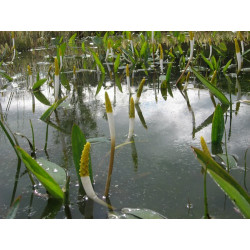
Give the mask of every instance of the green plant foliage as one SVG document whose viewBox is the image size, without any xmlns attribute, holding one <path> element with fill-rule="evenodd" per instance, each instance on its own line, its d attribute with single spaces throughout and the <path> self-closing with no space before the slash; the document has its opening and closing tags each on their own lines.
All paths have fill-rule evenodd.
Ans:
<svg viewBox="0 0 250 250">
<path fill-rule="evenodd" d="M 218 89 L 213 85 L 206 79 L 200 74 L 192 67 L 191 66 L 192 71 L 201 82 L 202 83 L 209 89 L 211 93 L 217 97 L 223 104 L 227 105 L 231 104 L 230 103 L 224 94 Z"/>
<path fill-rule="evenodd" d="M 92 51 L 92 54 L 96 63 L 103 74 L 105 74 L 105 70 L 101 62 L 98 57 L 95 53 L 95 52 Z"/>
<path fill-rule="evenodd" d="M 122 92 L 122 87 L 120 78 L 116 73 L 115 76 L 115 83 L 119 90 Z"/>
<path fill-rule="evenodd" d="M 46 77 L 45 79 L 41 79 L 39 80 L 35 83 L 34 84 L 32 88 L 34 90 L 36 90 L 40 88 L 47 80 Z"/>
<path fill-rule="evenodd" d="M 12 82 L 10 81 L 14 81 L 13 80 L 10 76 L 5 73 L 5 71 L 0 69 L 0 75 L 5 78 L 9 81 Z"/>
<path fill-rule="evenodd" d="M 201 56 L 204 61 L 205 61 L 212 71 L 214 71 L 214 67 L 212 63 L 201 53 Z"/>
<path fill-rule="evenodd" d="M 70 91 L 70 87 L 69 82 L 65 73 L 61 72 L 60 73 L 60 81 L 63 86 L 69 91 Z"/>
<path fill-rule="evenodd" d="M 97 95 L 101 89 L 101 88 L 103 85 L 103 83 L 105 79 L 105 74 L 101 74 L 101 77 L 97 87 L 96 94 L 94 95 Z"/>
<path fill-rule="evenodd" d="M 235 158 L 233 157 L 235 156 L 223 154 L 217 154 L 218 157 L 223 161 L 225 165 L 227 165 L 227 161 L 228 161 L 229 167 L 230 169 L 238 167 L 237 166 L 237 162 Z"/>
<path fill-rule="evenodd" d="M 45 105 L 50 106 L 51 105 L 49 101 L 43 94 L 43 93 L 38 90 L 37 91 L 33 91 L 34 95 L 37 99 L 39 101 Z"/>
<path fill-rule="evenodd" d="M 232 61 L 232 59 L 230 59 L 224 67 L 223 70 L 224 74 L 226 72 Z"/>
<path fill-rule="evenodd" d="M 79 127 L 75 124 L 74 124 L 72 128 L 72 132 L 71 136 L 72 140 L 72 147 L 73 159 L 75 167 L 79 182 L 79 186 L 80 184 L 82 187 L 82 183 L 81 183 L 79 174 L 80 162 L 81 157 L 84 146 L 86 144 L 86 140 L 85 136 Z M 93 184 L 93 176 L 92 172 L 91 159 L 90 154 L 89 156 L 89 172 L 91 181 Z"/>
<path fill-rule="evenodd" d="M 77 33 L 74 33 L 70 38 L 68 44 L 70 47 L 75 47 L 76 46 L 75 41 L 75 40 Z"/>
<path fill-rule="evenodd" d="M 63 192 L 60 187 L 58 183 L 38 164 L 27 152 L 20 147 L 18 146 L 16 146 L 16 148 L 19 154 L 21 159 L 29 171 L 31 171 L 36 177 L 43 185 L 46 189 L 54 198 L 58 199 L 63 200 L 64 196 Z"/>
<path fill-rule="evenodd" d="M 168 64 L 168 66 L 166 76 L 166 82 L 169 83 L 170 79 L 171 71 L 173 62 L 172 64 L 172 62 Z"/>
<path fill-rule="evenodd" d="M 220 105 L 218 104 L 216 107 L 215 111 L 213 116 L 212 127 L 211 137 L 212 143 L 216 144 L 220 144 L 222 140 L 224 132 L 224 119 L 223 112 Z"/>
<path fill-rule="evenodd" d="M 57 101 L 46 110 L 40 118 L 42 121 L 46 121 L 50 116 L 55 109 L 56 111 L 56 109 L 67 97 L 66 95 L 65 97 Z"/>
<path fill-rule="evenodd" d="M 229 175 L 227 171 L 226 171 L 209 156 L 208 156 L 202 151 L 196 148 L 192 147 L 199 161 L 204 169 L 205 170 L 210 174 L 212 178 L 221 188 L 230 198 L 235 204 L 246 218 L 250 218 L 250 198 L 249 196 L 243 188 L 238 184 L 234 178 Z"/>
<path fill-rule="evenodd" d="M 118 54 L 115 61 L 114 66 L 114 73 L 117 73 L 120 62 L 120 54 Z"/>
<path fill-rule="evenodd" d="M 18 210 L 21 198 L 21 196 L 19 196 L 13 203 L 8 211 L 8 213 L 6 217 L 6 219 L 14 219 L 16 216 L 17 210 Z"/>
</svg>

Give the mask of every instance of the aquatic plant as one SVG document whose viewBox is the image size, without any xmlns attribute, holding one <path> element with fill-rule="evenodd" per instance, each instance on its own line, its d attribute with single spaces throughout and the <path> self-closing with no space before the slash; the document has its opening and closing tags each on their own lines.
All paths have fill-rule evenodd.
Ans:
<svg viewBox="0 0 250 250">
<path fill-rule="evenodd" d="M 235 43 L 235 50 L 237 59 L 237 63 L 238 67 L 237 73 L 238 75 L 241 70 L 242 66 L 242 61 L 239 45 L 237 39 L 237 38 L 234 39 Z"/>
<path fill-rule="evenodd" d="M 12 63 L 14 61 L 16 52 L 15 43 L 14 31 L 12 31 L 11 34 L 13 45 L 12 43 L 13 52 Z"/>
<path fill-rule="evenodd" d="M 129 66 L 127 63 L 126 68 L 126 75 L 127 87 L 130 94 L 131 92 L 130 81 L 129 70 Z"/>
<path fill-rule="evenodd" d="M 29 88 L 31 89 L 33 86 L 33 82 L 32 73 L 30 65 L 27 66 L 28 73 L 29 79 L 28 77 L 29 81 Z"/>
<path fill-rule="evenodd" d="M 212 54 L 212 42 L 210 37 L 209 40 L 209 49 L 210 47 L 209 58 L 208 58 L 210 61 Z"/>
<path fill-rule="evenodd" d="M 115 147 L 115 129 L 113 112 L 111 103 L 107 92 L 105 92 L 105 103 L 108 120 L 110 133 L 111 141 L 111 149 L 109 167 L 108 173 L 105 190 L 105 194 L 106 198 L 108 196 L 111 179 L 112 172 L 114 159 Z"/>
<path fill-rule="evenodd" d="M 76 79 L 76 66 L 74 64 L 73 69 L 73 79 Z"/>
<path fill-rule="evenodd" d="M 187 89 L 187 88 L 189 81 L 190 73 L 189 71 L 186 77 L 185 84 L 183 90 L 184 91 L 188 90 Z"/>
<path fill-rule="evenodd" d="M 163 50 L 161 44 L 159 44 L 160 56 L 160 68 L 162 74 L 163 72 Z"/>
<path fill-rule="evenodd" d="M 135 114 L 135 109 L 133 97 L 131 97 L 130 100 L 130 104 L 129 119 L 129 128 L 128 139 L 130 140 L 132 138 L 134 130 L 134 126 Z"/>
<path fill-rule="evenodd" d="M 143 87 L 146 79 L 144 77 L 140 83 L 139 87 L 137 91 L 135 103 L 136 104 L 140 103 L 139 102 L 140 97 L 142 92 Z"/>
<path fill-rule="evenodd" d="M 132 38 L 131 32 L 129 32 L 129 36 L 128 40 L 129 40 L 132 53 L 133 55 L 134 53 L 134 48 Z"/>
<path fill-rule="evenodd" d="M 55 83 L 54 85 L 54 89 L 55 103 L 58 99 L 59 93 L 60 84 L 59 77 L 59 70 L 58 61 L 56 57 L 55 57 L 54 61 L 55 67 L 55 74 L 54 78 L 55 76 L 54 83 Z"/>
</svg>

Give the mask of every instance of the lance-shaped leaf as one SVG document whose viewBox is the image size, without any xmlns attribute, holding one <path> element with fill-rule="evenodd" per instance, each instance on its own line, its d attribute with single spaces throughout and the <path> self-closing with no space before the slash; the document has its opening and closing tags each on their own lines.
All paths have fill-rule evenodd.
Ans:
<svg viewBox="0 0 250 250">
<path fill-rule="evenodd" d="M 230 59 L 224 67 L 223 70 L 224 74 L 226 72 L 231 63 L 232 59 Z"/>
<path fill-rule="evenodd" d="M 98 57 L 95 53 L 96 52 L 91 51 L 94 59 L 99 68 L 103 74 L 105 74 L 105 70 L 101 62 Z"/>
<path fill-rule="evenodd" d="M 212 143 L 216 144 L 220 144 L 222 140 L 224 132 L 224 118 L 222 109 L 220 105 L 218 104 L 216 107 L 215 111 L 213 116 L 212 127 L 211 137 Z"/>
<path fill-rule="evenodd" d="M 17 146 L 16 147 L 16 148 L 23 162 L 27 168 L 27 169 L 31 171 L 42 184 L 46 189 L 54 198 L 58 199 L 63 200 L 64 196 L 64 194 L 58 183 L 35 161 L 26 151 L 21 148 Z"/>
<path fill-rule="evenodd" d="M 211 176 L 213 179 L 230 198 L 235 204 L 246 218 L 250 218 L 250 198 L 248 194 L 246 192 L 233 177 L 229 175 L 227 171 L 226 171 L 209 156 L 208 156 L 202 151 L 196 148 L 192 147 L 199 161 L 204 169 L 207 169 L 207 171 Z"/>
<path fill-rule="evenodd" d="M 16 215 L 20 202 L 21 196 L 19 196 L 13 203 L 10 208 L 6 217 L 6 219 L 14 219 Z"/>
<path fill-rule="evenodd" d="M 202 83 L 203 84 L 209 89 L 211 93 L 215 95 L 223 104 L 229 105 L 230 103 L 229 101 L 223 93 L 213 85 L 206 79 L 200 74 L 192 67 L 191 66 L 192 71 L 196 76 Z"/>
<path fill-rule="evenodd" d="M 41 79 L 36 82 L 33 86 L 32 89 L 35 90 L 41 87 L 47 80 L 46 77 L 45 79 Z"/>
<path fill-rule="evenodd" d="M 95 96 L 96 95 L 97 95 L 101 89 L 101 88 L 103 85 L 104 80 L 105 78 L 105 74 L 101 74 L 101 78 L 99 82 L 97 88 Z"/>
<path fill-rule="evenodd" d="M 115 74 L 115 83 L 120 91 L 122 92 L 121 80 L 117 74 Z"/>
<path fill-rule="evenodd" d="M 120 53 L 119 53 L 116 58 L 114 65 L 114 72 L 115 74 L 118 70 L 118 69 L 120 62 Z"/>
<path fill-rule="evenodd" d="M 69 91 L 70 91 L 69 79 L 68 81 L 66 74 L 62 72 L 60 74 L 60 80 L 62 85 Z"/>
<path fill-rule="evenodd" d="M 33 91 L 34 95 L 37 99 L 39 101 L 45 105 L 50 106 L 51 105 L 48 99 L 44 96 L 42 92 L 38 91 L 34 91 L 34 93 Z"/>
<path fill-rule="evenodd" d="M 57 101 L 50 107 L 46 110 L 40 118 L 42 121 L 46 121 L 50 116 L 55 109 L 56 111 L 56 109 L 67 97 L 66 95 L 65 97 Z"/>
<path fill-rule="evenodd" d="M 205 61 L 212 71 L 214 71 L 214 67 L 212 63 L 211 63 L 202 53 L 201 56 L 203 59 Z"/>
<path fill-rule="evenodd" d="M 6 74 L 4 70 L 0 70 L 0 75 L 5 78 L 9 81 L 12 82 L 10 81 L 14 81 L 13 80 L 10 76 Z"/>
</svg>

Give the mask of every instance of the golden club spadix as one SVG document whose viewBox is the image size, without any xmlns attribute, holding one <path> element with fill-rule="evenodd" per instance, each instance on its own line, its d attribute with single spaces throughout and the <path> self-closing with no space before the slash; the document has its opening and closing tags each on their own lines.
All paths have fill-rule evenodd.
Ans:
<svg viewBox="0 0 250 250">
<path fill-rule="evenodd" d="M 210 61 L 212 54 L 212 42 L 210 37 L 209 40 L 209 45 L 210 51 L 208 60 L 209 59 Z"/>
<path fill-rule="evenodd" d="M 133 97 L 131 97 L 130 102 L 129 120 L 129 128 L 128 139 L 130 140 L 132 138 L 134 131 L 134 127 L 135 113 L 135 109 Z"/>
<path fill-rule="evenodd" d="M 145 78 L 143 78 L 141 82 L 137 91 L 135 103 L 136 104 L 140 103 L 139 102 L 140 97 L 142 92 L 143 86 L 145 82 Z"/>
<path fill-rule="evenodd" d="M 59 67 L 57 58 L 56 57 L 54 61 L 55 63 L 55 82 L 54 89 L 55 101 L 59 100 L 58 99 L 59 91 L 59 83 L 60 85 L 59 78 Z"/>
<path fill-rule="evenodd" d="M 161 44 L 159 44 L 160 56 L 160 68 L 162 74 L 163 72 L 163 50 Z"/>
<path fill-rule="evenodd" d="M 238 72 L 237 72 L 238 74 L 241 70 L 242 61 L 241 56 L 239 45 L 237 39 L 237 38 L 234 39 L 235 43 L 235 48 L 237 60 L 238 66 Z"/>
<path fill-rule="evenodd" d="M 94 190 L 93 189 L 89 175 L 89 156 L 91 145 L 88 141 L 84 146 L 81 157 L 80 164 L 79 174 L 81 179 L 82 184 L 87 196 L 94 201 L 104 206 L 109 207 L 109 205 L 105 202 L 99 198 L 97 196 Z"/>
</svg>

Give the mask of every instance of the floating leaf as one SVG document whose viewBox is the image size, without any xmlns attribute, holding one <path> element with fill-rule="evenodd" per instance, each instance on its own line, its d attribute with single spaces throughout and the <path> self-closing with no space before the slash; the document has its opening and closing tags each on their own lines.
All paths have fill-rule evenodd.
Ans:
<svg viewBox="0 0 250 250">
<path fill-rule="evenodd" d="M 55 109 L 56 111 L 56 109 L 67 97 L 66 95 L 65 97 L 55 102 L 51 107 L 46 110 L 40 118 L 42 121 L 46 121 L 50 116 Z"/>
<path fill-rule="evenodd" d="M 213 179 L 222 189 L 230 198 L 235 204 L 246 218 L 250 218 L 250 198 L 249 196 L 243 188 L 238 184 L 234 178 L 229 175 L 227 171 L 226 171 L 210 157 L 200 150 L 196 148 L 192 147 L 199 161 L 204 169 L 206 169 Z"/>
<path fill-rule="evenodd" d="M 38 164 L 55 180 L 62 188 L 65 185 L 66 181 L 66 173 L 64 169 L 56 164 L 41 157 L 37 159 Z"/>
<path fill-rule="evenodd" d="M 38 80 L 33 86 L 32 89 L 35 90 L 39 88 L 41 87 L 39 86 L 41 86 L 48 80 L 46 79 L 42 79 Z"/>
<path fill-rule="evenodd" d="M 212 143 L 216 144 L 220 144 L 222 140 L 224 132 L 224 119 L 223 112 L 220 105 L 218 104 L 216 107 L 215 111 L 213 116 L 212 127 L 211 137 Z"/>
<path fill-rule="evenodd" d="M 127 215 L 131 215 L 136 217 L 138 219 L 167 219 L 164 216 L 154 211 L 149 209 L 133 208 L 124 208 L 120 210 L 122 211 L 121 212 Z"/>
<path fill-rule="evenodd" d="M 16 215 L 17 211 L 19 207 L 21 196 L 19 196 L 13 203 L 10 208 L 6 217 L 6 219 L 14 219 Z"/>
<path fill-rule="evenodd" d="M 51 105 L 47 98 L 41 93 L 43 92 L 37 91 L 32 92 L 34 93 L 34 95 L 37 99 L 39 101 L 45 105 L 50 106 Z"/>
<path fill-rule="evenodd" d="M 191 68 L 193 72 L 200 81 L 209 89 L 211 93 L 215 95 L 223 104 L 229 105 L 230 103 L 224 94 L 213 85 L 206 79 L 201 75 L 192 67 Z"/>
<path fill-rule="evenodd" d="M 38 164 L 27 152 L 18 146 L 16 146 L 17 151 L 18 151 L 20 156 L 22 160 L 26 166 L 28 170 L 30 170 L 43 185 L 46 189 L 54 198 L 63 200 L 64 196 L 63 192 L 60 187 L 58 183 Z"/>
<path fill-rule="evenodd" d="M 118 70 L 118 69 L 120 62 L 120 54 L 118 54 L 115 61 L 114 66 L 114 72 L 115 74 Z"/>
<path fill-rule="evenodd" d="M 72 147 L 73 159 L 76 171 L 80 185 L 82 185 L 81 183 L 79 174 L 80 162 L 81 157 L 84 146 L 86 144 L 86 140 L 85 136 L 80 129 L 75 123 L 72 128 L 72 132 L 71 136 L 72 140 Z M 93 183 L 93 177 L 92 172 L 91 159 L 89 154 L 89 172 L 92 183 Z"/>
</svg>

